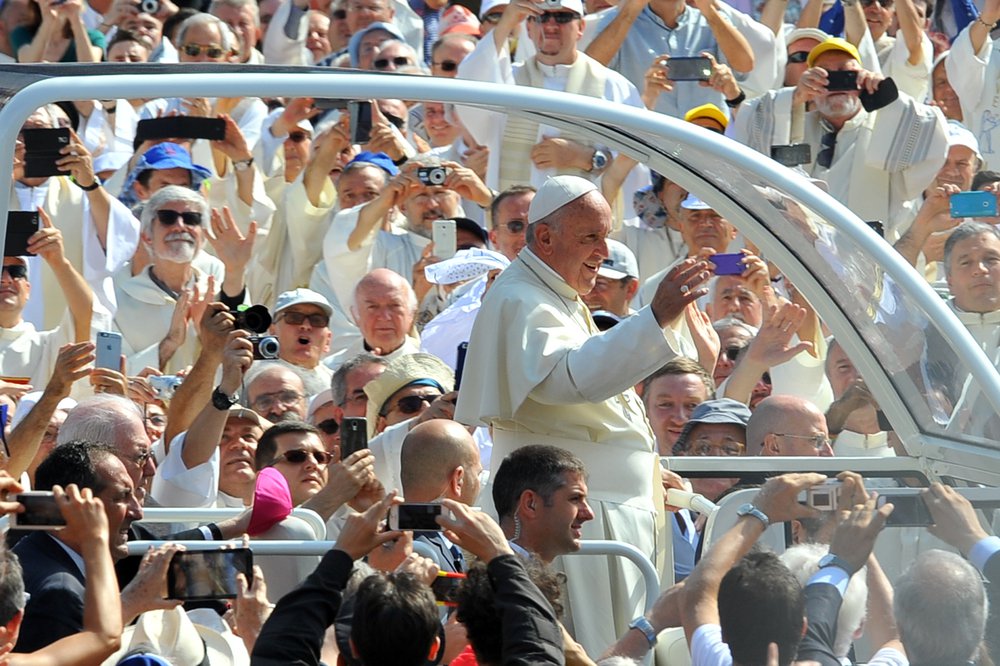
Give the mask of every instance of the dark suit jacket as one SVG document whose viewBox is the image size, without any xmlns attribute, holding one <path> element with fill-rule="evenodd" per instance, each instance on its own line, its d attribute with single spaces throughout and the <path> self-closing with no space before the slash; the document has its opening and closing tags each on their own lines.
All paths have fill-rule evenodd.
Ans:
<svg viewBox="0 0 1000 666">
<path fill-rule="evenodd" d="M 18 556 L 22 567 L 26 593 L 30 594 L 15 651 L 19 653 L 32 652 L 82 630 L 84 598 L 84 578 L 78 567 L 55 539 L 45 532 L 36 532 L 20 540 L 13 550 Z"/>
<path fill-rule="evenodd" d="M 834 654 L 833 649 L 837 627 L 837 618 L 842 602 L 842 597 L 835 586 L 825 583 L 815 583 L 805 586 L 804 591 L 807 625 L 807 631 L 800 644 L 797 656 L 798 661 L 815 661 L 825 666 L 840 666 L 840 662 Z"/>
<path fill-rule="evenodd" d="M 463 556 L 459 550 L 458 558 L 445 543 L 440 532 L 428 531 L 414 532 L 414 540 L 428 545 L 433 555 L 433 559 L 441 571 L 456 573 L 464 573 L 466 570 L 466 564 Z"/>
</svg>

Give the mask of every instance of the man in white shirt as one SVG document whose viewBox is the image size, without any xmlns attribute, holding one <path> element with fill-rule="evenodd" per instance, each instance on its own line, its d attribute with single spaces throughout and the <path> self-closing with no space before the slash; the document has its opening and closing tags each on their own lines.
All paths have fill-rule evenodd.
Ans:
<svg viewBox="0 0 1000 666">
<path fill-rule="evenodd" d="M 273 320 L 270 331 L 279 341 L 278 362 L 295 366 L 303 379 L 307 395 L 316 395 L 329 386 L 333 372 L 320 361 L 329 350 L 331 338 L 329 322 L 333 311 L 329 303 L 322 295 L 305 288 L 299 288 L 280 294 L 273 312 Z"/>
</svg>

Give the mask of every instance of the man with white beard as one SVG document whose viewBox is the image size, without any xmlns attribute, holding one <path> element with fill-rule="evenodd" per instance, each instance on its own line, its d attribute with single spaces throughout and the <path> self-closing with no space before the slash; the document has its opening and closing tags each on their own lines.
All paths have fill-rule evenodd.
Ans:
<svg viewBox="0 0 1000 666">
<path fill-rule="evenodd" d="M 122 352 L 126 357 L 127 374 L 134 374 L 146 366 L 156 367 L 169 374 L 191 365 L 196 358 L 198 349 L 196 325 L 207 302 L 220 301 L 233 310 L 246 300 L 245 274 L 256 233 L 256 224 L 251 222 L 246 237 L 242 234 L 228 211 L 210 210 L 207 201 L 198 193 L 180 186 L 167 186 L 158 191 L 148 200 L 141 214 L 141 241 L 151 256 L 151 263 L 133 277 L 127 266 L 115 275 L 115 288 L 118 306 L 113 327 L 123 335 Z M 211 241 L 223 268 L 219 272 L 207 274 L 194 266 L 193 261 L 205 244 L 210 217 L 215 239 Z"/>
</svg>

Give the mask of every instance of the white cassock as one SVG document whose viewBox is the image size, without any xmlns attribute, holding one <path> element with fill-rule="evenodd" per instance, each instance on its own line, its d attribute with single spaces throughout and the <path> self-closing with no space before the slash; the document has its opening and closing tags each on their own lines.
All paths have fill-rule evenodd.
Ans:
<svg viewBox="0 0 1000 666">
<path fill-rule="evenodd" d="M 494 445 L 491 464 L 491 479 L 507 454 L 528 444 L 549 444 L 565 448 L 581 458 L 588 470 L 589 499 L 597 518 L 583 526 L 584 539 L 610 539 L 633 544 L 656 564 L 662 563 L 665 541 L 659 468 L 652 434 L 641 401 L 631 388 L 678 353 L 678 342 L 673 332 L 661 329 L 648 307 L 601 334 L 576 291 L 526 247 L 486 293 L 473 329 L 455 419 L 467 425 L 492 425 Z M 600 653 L 626 631 L 628 622 L 642 612 L 643 587 L 637 569 L 616 558 L 569 556 L 560 559 L 568 577 L 568 600 L 576 639 L 592 654 Z M 489 485 L 480 494 L 480 503 L 494 515 Z"/>
</svg>

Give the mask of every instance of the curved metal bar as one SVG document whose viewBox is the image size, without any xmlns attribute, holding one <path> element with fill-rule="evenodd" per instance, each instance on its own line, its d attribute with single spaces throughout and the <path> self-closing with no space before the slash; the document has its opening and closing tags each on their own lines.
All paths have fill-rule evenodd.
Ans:
<svg viewBox="0 0 1000 666">
<path fill-rule="evenodd" d="M 144 508 L 142 520 L 137 522 L 165 523 L 178 522 L 216 522 L 238 516 L 243 513 L 246 509 L 230 508 L 190 508 L 150 507 Z M 325 521 L 313 510 L 300 507 L 293 509 L 291 515 L 304 521 L 312 528 L 318 541 L 326 539 L 327 534 Z"/>
</svg>

